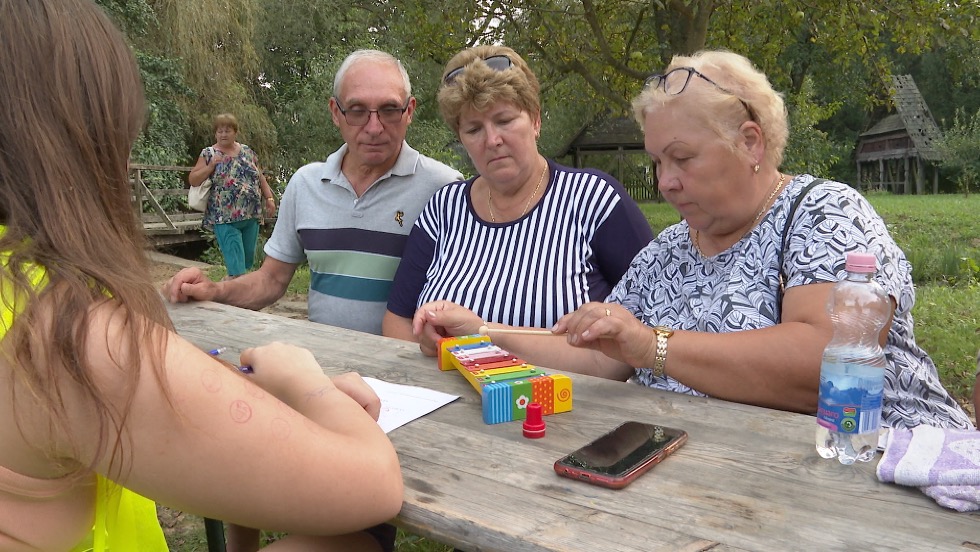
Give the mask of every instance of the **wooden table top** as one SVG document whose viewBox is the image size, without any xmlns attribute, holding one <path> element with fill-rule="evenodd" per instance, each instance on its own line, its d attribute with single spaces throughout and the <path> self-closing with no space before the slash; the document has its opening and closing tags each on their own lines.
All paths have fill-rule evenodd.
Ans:
<svg viewBox="0 0 980 552">
<path fill-rule="evenodd" d="M 728 402 L 658 391 L 630 384 L 574 374 L 574 410 L 545 417 L 547 432 L 543 439 L 524 439 L 520 422 L 487 425 L 482 422 L 480 397 L 458 372 L 437 370 L 435 358 L 424 357 L 413 343 L 207 302 L 169 306 L 178 333 L 204 350 L 226 345 L 228 360 L 244 348 L 279 340 L 310 348 L 328 375 L 354 371 L 391 382 L 418 385 L 458 395 L 462 398 L 388 434 L 398 451 L 405 483 L 404 505 L 394 523 L 407 530 L 469 551 L 553 551 L 754 550 L 980 550 L 980 513 L 964 514 L 942 508 L 917 489 L 878 482 L 874 473 L 876 461 L 848 467 L 819 457 L 814 450 L 814 417 Z M 625 489 L 611 490 L 557 476 L 553 462 L 627 420 L 647 421 L 688 431 L 688 443 Z"/>
</svg>

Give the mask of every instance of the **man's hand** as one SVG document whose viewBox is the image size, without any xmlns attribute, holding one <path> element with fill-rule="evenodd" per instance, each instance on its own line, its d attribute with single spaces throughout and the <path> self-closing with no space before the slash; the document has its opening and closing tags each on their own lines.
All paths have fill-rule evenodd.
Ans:
<svg viewBox="0 0 980 552">
<path fill-rule="evenodd" d="M 186 302 L 190 300 L 207 301 L 214 301 L 218 291 L 218 285 L 212 281 L 198 268 L 185 268 L 172 277 L 163 287 L 161 291 L 171 303 Z"/>
</svg>

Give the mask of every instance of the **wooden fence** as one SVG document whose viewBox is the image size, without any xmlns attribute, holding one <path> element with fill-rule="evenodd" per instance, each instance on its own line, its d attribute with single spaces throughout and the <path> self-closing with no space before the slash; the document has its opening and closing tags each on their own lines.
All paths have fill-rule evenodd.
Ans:
<svg viewBox="0 0 980 552">
<path fill-rule="evenodd" d="M 150 189 L 143 178 L 148 171 L 164 171 L 185 173 L 180 177 L 181 182 L 186 182 L 186 173 L 189 173 L 192 167 L 131 164 L 130 169 L 134 206 L 141 217 L 145 231 L 155 245 L 171 245 L 205 240 L 201 227 L 203 213 L 192 211 L 187 207 L 186 200 L 188 187 L 157 189 Z M 161 201 L 168 196 L 178 196 L 181 201 L 164 203 L 176 204 L 181 207 L 166 209 Z"/>
</svg>

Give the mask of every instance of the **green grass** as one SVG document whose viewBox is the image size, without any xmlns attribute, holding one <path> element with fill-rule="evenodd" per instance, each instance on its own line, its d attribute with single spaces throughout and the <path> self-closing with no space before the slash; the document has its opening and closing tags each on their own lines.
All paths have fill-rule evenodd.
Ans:
<svg viewBox="0 0 980 552">
<path fill-rule="evenodd" d="M 980 287 L 976 284 L 951 286 L 926 284 L 917 287 L 917 299 L 913 312 L 916 340 L 930 355 L 937 366 L 941 380 L 949 392 L 962 403 L 970 402 L 975 381 L 977 351 L 980 346 Z"/>
<path fill-rule="evenodd" d="M 959 195 L 898 196 L 885 193 L 877 193 L 869 196 L 869 200 L 885 221 L 894 239 L 902 247 L 913 267 L 913 277 L 916 283 L 958 283 L 965 279 L 976 279 L 978 275 L 968 267 L 971 259 L 975 266 L 980 260 L 980 218 L 977 213 L 980 208 L 980 195 Z"/>
</svg>

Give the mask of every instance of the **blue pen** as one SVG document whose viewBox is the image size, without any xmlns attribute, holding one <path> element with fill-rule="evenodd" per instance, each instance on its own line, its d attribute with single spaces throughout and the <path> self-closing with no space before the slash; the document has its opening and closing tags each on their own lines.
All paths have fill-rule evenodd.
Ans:
<svg viewBox="0 0 980 552">
<path fill-rule="evenodd" d="M 209 355 L 217 357 L 224 353 L 229 348 L 225 347 L 218 347 L 207 352 Z M 253 373 L 251 366 L 244 365 L 242 366 L 236 366 L 237 369 L 242 372 L 248 374 Z"/>
</svg>

